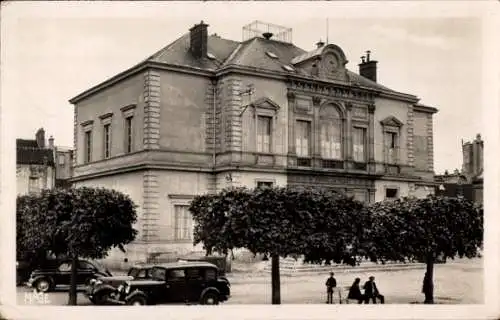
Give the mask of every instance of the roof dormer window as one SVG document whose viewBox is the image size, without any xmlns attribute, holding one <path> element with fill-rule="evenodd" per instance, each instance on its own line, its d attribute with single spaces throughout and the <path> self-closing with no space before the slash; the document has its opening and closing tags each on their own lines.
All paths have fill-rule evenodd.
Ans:
<svg viewBox="0 0 500 320">
<path fill-rule="evenodd" d="M 212 60 L 215 60 L 216 58 L 217 57 L 213 54 L 209 52 L 208 51 L 207 56 L 208 58 Z"/>
<path fill-rule="evenodd" d="M 284 65 L 282 66 L 286 71 L 293 72 L 296 70 L 294 68 L 288 65 Z"/>
<path fill-rule="evenodd" d="M 268 51 L 265 53 L 270 57 L 274 59 L 278 59 L 278 57 L 275 53 Z"/>
</svg>

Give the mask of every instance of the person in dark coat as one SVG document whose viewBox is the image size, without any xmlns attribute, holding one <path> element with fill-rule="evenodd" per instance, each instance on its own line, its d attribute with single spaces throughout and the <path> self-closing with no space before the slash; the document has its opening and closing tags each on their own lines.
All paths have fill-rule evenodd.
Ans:
<svg viewBox="0 0 500 320">
<path fill-rule="evenodd" d="M 348 299 L 358 300 L 358 304 L 362 304 L 365 299 L 365 298 L 364 294 L 361 293 L 360 284 L 360 278 L 355 278 L 355 280 L 351 286 L 349 290 L 348 297 Z"/>
<path fill-rule="evenodd" d="M 374 304 L 378 303 L 376 301 L 377 297 L 379 299 L 381 304 L 385 304 L 384 296 L 380 294 L 375 282 L 374 281 L 375 278 L 372 275 L 367 282 L 366 281 L 364 285 L 365 293 L 365 303 L 369 305 L 369 301 L 371 298 Z"/>
<path fill-rule="evenodd" d="M 334 277 L 334 273 L 332 272 L 331 271 L 330 275 L 325 284 L 327 288 L 327 304 L 332 304 L 333 302 L 333 291 L 336 286 L 337 285 L 336 280 Z"/>
</svg>

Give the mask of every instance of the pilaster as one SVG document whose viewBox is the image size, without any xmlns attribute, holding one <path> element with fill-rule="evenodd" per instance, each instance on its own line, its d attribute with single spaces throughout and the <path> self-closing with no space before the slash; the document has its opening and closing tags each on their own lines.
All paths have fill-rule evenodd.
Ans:
<svg viewBox="0 0 500 320">
<path fill-rule="evenodd" d="M 427 158 L 428 162 L 428 166 L 427 166 L 429 171 L 433 171 L 434 169 L 433 144 L 433 121 L 432 114 L 430 113 L 428 114 L 427 115 L 427 136 L 428 156 Z"/>
<path fill-rule="evenodd" d="M 367 131 L 368 139 L 368 156 L 369 168 L 369 172 L 376 172 L 375 158 L 374 153 L 375 155 L 375 137 L 374 126 L 375 128 L 374 119 L 374 115 L 376 108 L 374 104 L 370 104 L 368 107 L 369 126 Z"/>
<path fill-rule="evenodd" d="M 319 116 L 321 99 L 320 97 L 313 97 L 312 101 L 313 103 L 313 119 L 311 127 L 311 131 L 312 137 L 311 136 L 312 148 L 312 156 L 317 159 L 321 159 L 321 135 L 320 114 Z"/>
<path fill-rule="evenodd" d="M 216 93 L 217 83 L 211 82 L 208 86 L 205 95 L 205 103 L 206 107 L 205 116 L 206 123 L 205 142 L 207 152 L 213 152 L 220 148 L 220 111 L 217 107 L 217 91 Z"/>
<path fill-rule="evenodd" d="M 295 104 L 295 95 L 292 91 L 287 93 L 288 107 L 288 155 L 293 156 L 297 155 L 296 154 L 295 145 L 295 130 L 294 132 L 295 124 L 294 114 Z"/>
<path fill-rule="evenodd" d="M 242 98 L 240 94 L 241 90 L 241 79 L 235 77 L 231 77 L 226 80 L 225 86 L 227 89 L 224 104 L 225 123 L 223 124 L 225 128 L 226 150 L 229 151 L 242 151 L 242 119 L 240 115 L 242 107 Z"/>
<path fill-rule="evenodd" d="M 141 226 L 142 228 L 142 241 L 154 241 L 159 239 L 159 217 L 160 213 L 159 202 L 159 186 L 157 174 L 153 171 L 149 170 L 144 172 L 143 177 L 143 198 Z"/>
<path fill-rule="evenodd" d="M 72 166 L 75 167 L 78 163 L 78 155 L 79 157 L 78 148 L 78 108 L 75 104 L 74 107 L 74 125 L 73 144 L 73 153 Z"/>
<path fill-rule="evenodd" d="M 346 110 L 346 116 L 344 121 L 342 121 L 346 124 L 343 126 L 345 128 L 343 133 L 344 139 L 344 159 L 348 161 L 348 162 L 352 162 L 353 160 L 353 156 L 352 133 L 352 104 L 348 102 L 348 103 L 345 104 Z"/>
<path fill-rule="evenodd" d="M 160 148 L 159 144 L 160 132 L 160 112 L 161 108 L 160 106 L 161 100 L 160 74 L 155 71 L 149 70 L 145 73 L 144 90 L 143 94 L 144 98 L 144 136 L 143 141 L 145 150 L 158 149 Z"/>
<path fill-rule="evenodd" d="M 413 105 L 408 106 L 407 119 L 407 141 L 406 145 L 407 151 L 408 166 L 413 167 L 414 167 L 415 163 L 414 146 L 414 114 Z"/>
</svg>

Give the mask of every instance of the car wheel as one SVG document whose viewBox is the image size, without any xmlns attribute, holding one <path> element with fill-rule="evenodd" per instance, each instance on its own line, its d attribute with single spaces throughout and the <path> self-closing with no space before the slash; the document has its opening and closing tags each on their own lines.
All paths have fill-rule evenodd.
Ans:
<svg viewBox="0 0 500 320">
<path fill-rule="evenodd" d="M 34 287 L 39 292 L 46 292 L 50 291 L 51 287 L 51 284 L 49 280 L 47 279 L 41 279 L 37 281 Z"/>
<path fill-rule="evenodd" d="M 145 298 L 141 296 L 137 296 L 132 298 L 127 302 L 128 305 L 132 305 L 137 306 L 146 305 L 147 303 Z"/>
<path fill-rule="evenodd" d="M 219 304 L 219 297 L 217 293 L 215 292 L 206 292 L 208 293 L 204 294 L 201 300 L 201 304 L 206 305 L 215 305 Z"/>
<path fill-rule="evenodd" d="M 109 295 L 110 294 L 104 293 L 100 294 L 99 294 L 94 297 L 94 303 L 97 305 L 103 305 L 107 302 Z"/>
</svg>

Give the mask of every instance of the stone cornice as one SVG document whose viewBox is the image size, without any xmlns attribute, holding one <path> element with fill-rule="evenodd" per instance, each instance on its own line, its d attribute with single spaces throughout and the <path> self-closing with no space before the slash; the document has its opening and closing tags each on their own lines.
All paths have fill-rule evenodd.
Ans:
<svg viewBox="0 0 500 320">
<path fill-rule="evenodd" d="M 433 107 L 427 106 L 420 104 L 416 104 L 413 106 L 413 110 L 419 112 L 429 113 L 434 114 L 438 112 L 438 109 Z"/>
<path fill-rule="evenodd" d="M 220 77 L 232 73 L 237 73 L 241 74 L 280 80 L 297 81 L 302 81 L 319 86 L 324 86 L 333 87 L 351 90 L 355 95 L 363 93 L 375 96 L 380 95 L 380 96 L 404 101 L 414 103 L 418 103 L 418 97 L 393 91 L 380 90 L 357 85 L 354 86 L 348 83 L 341 83 L 294 74 L 288 72 L 270 71 L 265 69 L 255 68 L 233 65 L 229 65 L 217 70 L 207 70 L 193 67 L 173 65 L 166 63 L 151 61 L 144 61 L 110 78 L 74 97 L 69 100 L 70 104 L 75 104 L 117 83 L 135 75 L 140 72 L 150 68 L 208 77 Z"/>
<path fill-rule="evenodd" d="M 88 89 L 76 96 L 70 99 L 69 101 L 71 104 L 75 104 L 117 83 L 131 77 L 147 68 L 146 61 L 136 65 L 104 81 L 103 82 Z"/>
<path fill-rule="evenodd" d="M 416 96 L 408 94 L 401 93 L 394 91 L 380 91 L 380 97 L 384 98 L 388 98 L 411 103 L 415 103 L 419 100 Z"/>
<path fill-rule="evenodd" d="M 321 80 L 302 78 L 289 78 L 287 81 L 287 85 L 289 90 L 302 93 L 312 94 L 318 97 L 323 97 L 330 100 L 332 97 L 340 99 L 353 101 L 357 102 L 361 101 L 366 102 L 373 102 L 377 94 L 376 92 L 357 87 L 353 87 L 348 85 L 337 83 L 321 81 Z"/>
<path fill-rule="evenodd" d="M 164 70 L 183 73 L 211 77 L 215 75 L 214 71 L 210 71 L 192 67 L 172 65 L 170 64 L 152 61 L 144 61 L 104 81 L 97 85 L 96 85 L 74 97 L 69 100 L 70 104 L 75 104 L 115 84 L 133 76 L 149 68 L 160 70 Z"/>
<path fill-rule="evenodd" d="M 176 171 L 199 172 L 204 172 L 209 173 L 213 172 L 212 168 L 210 167 L 205 168 L 201 167 L 189 166 L 181 165 L 177 166 L 171 165 L 151 164 L 142 162 L 134 165 L 129 165 L 126 167 L 102 170 L 102 171 L 85 174 L 80 175 L 72 177 L 69 181 L 73 183 L 75 182 L 107 176 L 126 173 L 138 171 L 151 170 L 169 170 Z"/>
</svg>

